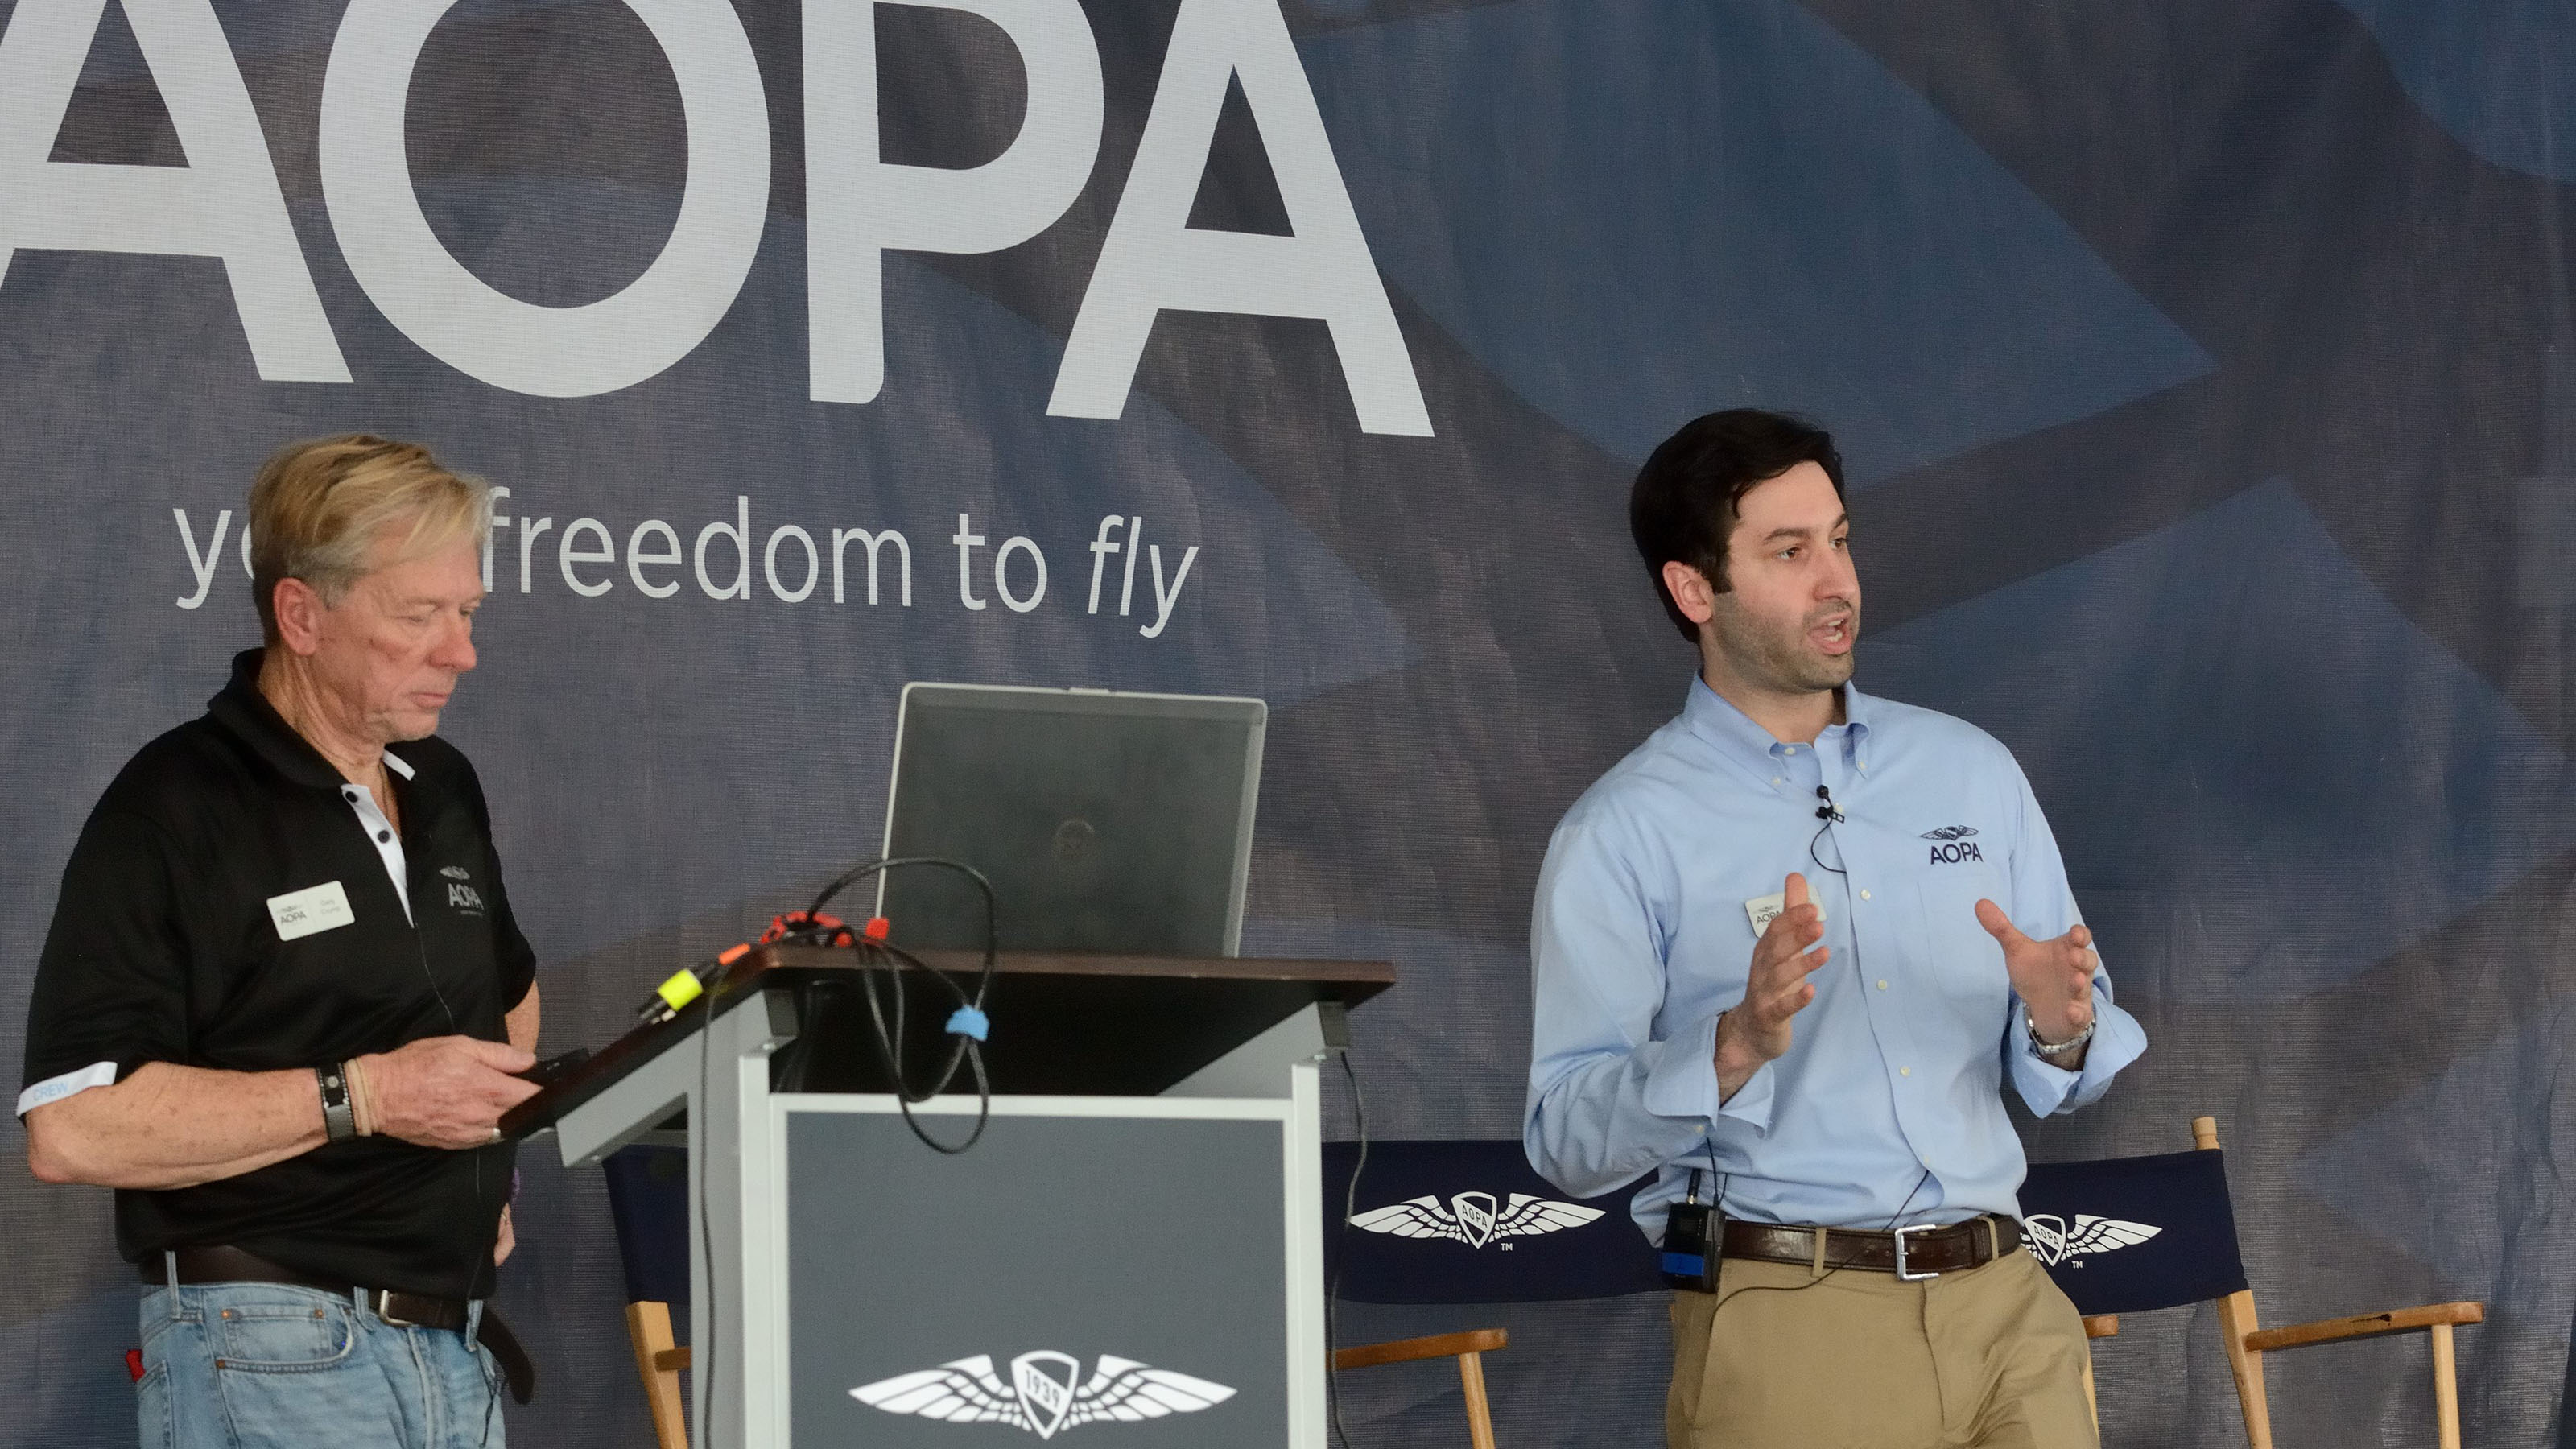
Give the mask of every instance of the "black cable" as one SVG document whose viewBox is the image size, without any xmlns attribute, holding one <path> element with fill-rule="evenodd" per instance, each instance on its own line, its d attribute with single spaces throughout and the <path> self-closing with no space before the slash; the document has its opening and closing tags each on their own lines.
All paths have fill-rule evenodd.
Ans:
<svg viewBox="0 0 2576 1449">
<path fill-rule="evenodd" d="M 1352 1442 L 1342 1418 L 1342 1404 L 1338 1391 L 1338 1368 L 1334 1366 L 1338 1343 L 1338 1311 L 1342 1275 L 1347 1263 L 1347 1233 L 1350 1222 L 1356 1214 L 1357 1188 L 1368 1159 L 1369 1139 L 1364 1099 L 1347 1045 L 1338 1052 L 1350 1092 L 1358 1146 L 1356 1159 L 1346 1184 L 1345 1213 L 1336 1228 L 1337 1240 L 1343 1245 L 1336 1255 L 1334 1271 L 1328 1289 L 1327 1316 L 1327 1373 L 1328 1413 L 1332 1427 L 1345 1449 L 1351 1449 Z"/>
<path fill-rule="evenodd" d="M 453 1035 L 464 1030 L 431 969 L 409 901 L 409 886 L 405 884 L 402 891 L 407 922 L 411 923 L 416 942 L 416 957 L 424 978 Z M 492 1421 L 498 1411 L 498 1392 L 490 1371 L 484 1369 L 480 1361 L 483 1352 L 474 1334 L 464 1335 L 464 1346 L 469 1358 L 476 1360 L 487 1387 L 487 1407 L 479 1443 L 488 1446 Z M 472 1170 L 474 1201 L 480 1203 L 483 1162 L 488 1146 L 467 1149 Z M 471 1254 L 465 1283 L 469 1297 L 473 1281 L 480 1275 L 490 1250 L 484 1249 Z M 485 1301 L 484 1312 L 490 1312 L 499 1292 L 497 1263 L 492 1265 L 495 1279 L 492 1293 Z M 503 1211 L 506 1215 L 511 1204 L 505 1199 Z"/>
<path fill-rule="evenodd" d="M 872 1026 L 905 1123 L 919 1141 L 945 1155 L 963 1154 L 980 1140 L 990 1120 L 991 1089 L 979 1042 L 966 1033 L 954 1033 L 949 1057 L 930 1086 L 915 1094 L 904 1070 L 903 1049 L 908 1005 L 902 968 L 908 966 L 950 991 L 960 1008 L 980 1014 L 998 968 L 998 902 L 989 879 L 972 866 L 942 856 L 887 857 L 857 865 L 824 887 L 806 913 L 810 921 L 841 891 L 860 880 L 897 869 L 928 866 L 961 873 L 976 885 L 985 905 L 983 962 L 971 994 L 947 975 L 892 944 L 857 935 L 852 941 L 864 963 L 856 984 L 867 1003 Z M 911 1111 L 912 1106 L 946 1092 L 962 1066 L 970 1068 L 978 1089 L 979 1109 L 974 1126 L 962 1143 L 945 1143 L 930 1135 Z M 893 997 L 892 1025 L 875 978 L 881 964 Z M 847 928 L 809 926 L 804 934 L 842 935 Z"/>
<path fill-rule="evenodd" d="M 943 973 L 937 972 L 906 952 L 882 942 L 864 942 L 860 948 L 863 957 L 884 957 L 895 1000 L 895 1015 L 891 1029 L 877 987 L 874 967 L 863 967 L 855 984 L 868 1004 L 870 1018 L 904 1122 L 919 1141 L 946 1155 L 960 1155 L 975 1145 L 986 1130 L 990 1117 L 991 1088 L 978 1041 L 958 1032 L 949 1058 L 936 1081 L 916 1094 L 904 1076 L 902 1044 L 905 1005 L 902 967 L 909 966 L 951 989 L 963 1008 L 980 1011 L 980 1000 L 971 998 Z M 951 1145 L 930 1135 L 911 1110 L 914 1103 L 928 1101 L 946 1091 L 961 1065 L 970 1066 L 977 1086 L 979 1107 L 974 1126 L 964 1140 Z"/>
<path fill-rule="evenodd" d="M 900 1044 L 904 1005 L 901 966 L 909 965 L 950 990 L 963 1006 L 980 1012 L 998 968 L 998 905 L 990 880 L 972 866 L 942 857 L 889 857 L 862 863 L 828 883 L 805 913 L 808 925 L 784 933 L 775 944 L 849 945 L 858 949 L 864 962 L 884 958 L 896 1000 L 895 1028 L 890 1034 L 874 984 L 874 968 L 862 965 L 859 982 L 870 1006 L 876 1036 L 905 1122 L 919 1140 L 943 1154 L 956 1155 L 976 1145 L 990 1117 L 991 1091 L 979 1044 L 962 1033 L 935 1085 L 915 1097 L 904 1076 Z M 985 902 L 985 942 L 981 969 L 971 995 L 948 976 L 898 948 L 849 931 L 848 927 L 812 924 L 825 905 L 854 882 L 892 869 L 934 865 L 966 875 L 979 889 Z M 909 1107 L 946 1091 L 962 1062 L 970 1065 L 979 1090 L 979 1112 L 973 1132 L 959 1145 L 943 1144 L 924 1132 Z M 711 1291 L 705 1304 L 706 1330 L 700 1356 L 706 1366 L 708 1391 L 701 1420 L 711 1428 L 716 1422 L 720 1383 L 717 1353 L 719 1304 Z M 706 1019 L 699 1031 L 699 1112 L 706 1114 L 711 1085 L 712 996 L 702 996 L 666 1019 L 696 1008 Z M 717 1266 L 708 1211 L 707 1174 L 702 1165 L 694 1174 L 699 1247 L 709 1267 L 708 1289 L 712 1289 Z M 693 1135 L 704 1132 L 706 1122 L 694 1119 L 689 1125 Z"/>
<path fill-rule="evenodd" d="M 1820 785 L 1815 793 L 1825 803 L 1815 811 L 1820 824 L 1808 847 L 1811 858 L 1821 870 L 1848 877 L 1847 871 L 1839 867 L 1825 864 L 1815 848 L 1832 824 L 1841 822 L 1844 818 L 1838 806 L 1833 802 L 1828 787 Z"/>
<path fill-rule="evenodd" d="M 708 1211 L 707 1168 L 698 1161 L 697 1145 L 709 1119 L 711 1036 L 714 1026 L 714 1012 L 708 998 L 698 999 L 704 1019 L 696 1035 L 700 1043 L 698 1111 L 687 1126 L 692 1140 L 690 1153 L 697 1199 L 695 1217 L 699 1227 L 700 1245 L 707 1264 L 704 1301 L 706 1330 L 702 1356 L 693 1348 L 693 1357 L 701 1357 L 706 1365 L 705 1411 L 698 1415 L 709 1439 L 713 1438 L 720 1392 L 719 1366 L 717 1356 L 719 1295 L 717 1288 L 718 1269 Z"/>
</svg>

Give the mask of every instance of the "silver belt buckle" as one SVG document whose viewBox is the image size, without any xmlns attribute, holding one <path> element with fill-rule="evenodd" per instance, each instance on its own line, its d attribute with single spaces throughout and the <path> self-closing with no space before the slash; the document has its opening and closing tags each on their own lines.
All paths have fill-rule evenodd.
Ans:
<svg viewBox="0 0 2576 1449">
<path fill-rule="evenodd" d="M 388 1326 L 402 1327 L 419 1326 L 415 1321 L 394 1317 L 387 1310 L 392 1290 L 379 1289 L 374 1293 L 370 1308 L 379 1319 Z M 1903 1261 L 1902 1246 L 1900 1238 L 1899 1258 L 1900 1270 Z"/>
<path fill-rule="evenodd" d="M 1941 1224 L 1917 1224 L 1900 1227 L 1894 1230 L 1895 1275 L 1898 1280 L 1908 1282 L 1927 1281 L 1943 1275 L 1937 1271 L 1914 1272 L 1909 1269 L 1907 1238 L 1908 1234 L 1938 1231 Z"/>
</svg>

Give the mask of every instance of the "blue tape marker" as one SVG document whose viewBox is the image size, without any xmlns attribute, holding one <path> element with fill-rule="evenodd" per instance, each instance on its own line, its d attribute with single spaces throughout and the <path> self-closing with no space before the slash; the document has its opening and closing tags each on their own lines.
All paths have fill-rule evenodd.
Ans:
<svg viewBox="0 0 2576 1449">
<path fill-rule="evenodd" d="M 1707 1262 L 1703 1256 L 1667 1252 L 1661 1255 L 1661 1269 L 1663 1273 L 1675 1276 L 1697 1278 L 1704 1274 Z"/>
<path fill-rule="evenodd" d="M 959 1007 L 948 1020 L 945 1029 L 948 1033 L 966 1036 L 980 1042 L 987 1040 L 990 1025 L 988 1016 L 982 1011 L 972 1007 Z"/>
</svg>

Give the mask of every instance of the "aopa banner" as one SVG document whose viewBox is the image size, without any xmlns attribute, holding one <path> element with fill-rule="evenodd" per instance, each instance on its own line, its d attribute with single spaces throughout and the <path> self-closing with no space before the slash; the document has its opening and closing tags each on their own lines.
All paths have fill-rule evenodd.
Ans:
<svg viewBox="0 0 2576 1449">
<path fill-rule="evenodd" d="M 28 982 L 66 852 L 96 793 L 135 747 L 198 711 L 255 629 L 243 561 L 246 481 L 282 441 L 354 428 L 417 439 L 502 487 L 475 671 L 444 726 L 483 769 L 515 898 L 543 961 L 548 1050 L 604 1041 L 647 985 L 868 852 L 880 829 L 896 692 L 910 678 L 1259 694 L 1273 706 L 1246 949 L 1394 959 L 1404 983 L 1354 1019 L 1373 1132 L 1412 1139 L 1516 1136 L 1525 1065 L 1527 900 L 1547 831 L 1579 790 L 1682 702 L 1693 659 L 1662 619 L 1624 535 L 1625 484 L 1653 442 L 1696 412 L 1749 403 L 1809 411 L 1844 439 L 1866 601 L 1863 686 L 1966 716 L 2015 748 L 2051 816 L 2110 968 L 2156 1044 L 2101 1109 L 2030 1131 L 2043 1158 L 2177 1150 L 2192 1114 L 2218 1114 L 2266 1322 L 2476 1297 L 2491 1315 L 2461 1339 L 2464 1413 L 2477 1443 L 2533 1443 L 2554 1423 L 2576 1284 L 2571 1068 L 2571 606 L 2576 606 L 2576 259 L 2576 30 L 2525 0 L 2188 0 L 2147 10 L 2003 0 L 634 0 L 0 0 L 0 1047 L 15 1070 Z M 97 1192 L 40 1187 L 0 1152 L 0 1445 L 127 1443 L 134 1291 Z M 600 1182 L 528 1158 L 504 1300 L 548 1371 L 528 1442 L 607 1445 L 643 1434 Z M 1666 1363 L 1658 1298 L 1474 1309 L 1515 1334 L 1490 1371 L 1509 1443 L 1654 1443 Z M 2205 1315 L 2136 1318 L 2097 1352 L 2109 1444 L 2212 1443 L 2240 1431 L 2227 1366 Z M 2430 1413 L 2415 1344 L 2284 1358 L 2271 1394 L 2285 1443 L 2375 1440 Z M 1459 1432 L 1436 1371 L 1377 1370 L 1344 1384 L 1355 1439 L 1392 1445 Z M 1350 1306 L 1345 1339 L 1475 1326 L 1441 1309 Z"/>
</svg>

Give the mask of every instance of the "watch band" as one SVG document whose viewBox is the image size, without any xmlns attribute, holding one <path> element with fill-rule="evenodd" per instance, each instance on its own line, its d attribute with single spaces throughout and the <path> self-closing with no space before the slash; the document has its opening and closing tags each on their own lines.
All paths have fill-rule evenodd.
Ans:
<svg viewBox="0 0 2576 1449">
<path fill-rule="evenodd" d="M 351 1102 L 345 1063 L 335 1063 L 314 1069 L 322 1100 L 327 1140 L 334 1142 L 349 1140 L 357 1135 L 354 1111 Z"/>
<path fill-rule="evenodd" d="M 2025 1004 L 2024 1016 L 2026 1030 L 2034 1051 L 2044 1058 L 2062 1056 L 2086 1044 L 2094 1034 L 2096 1022 L 2089 1022 L 2073 1037 L 2063 1042 L 2049 1043 L 2042 1038 Z"/>
</svg>

